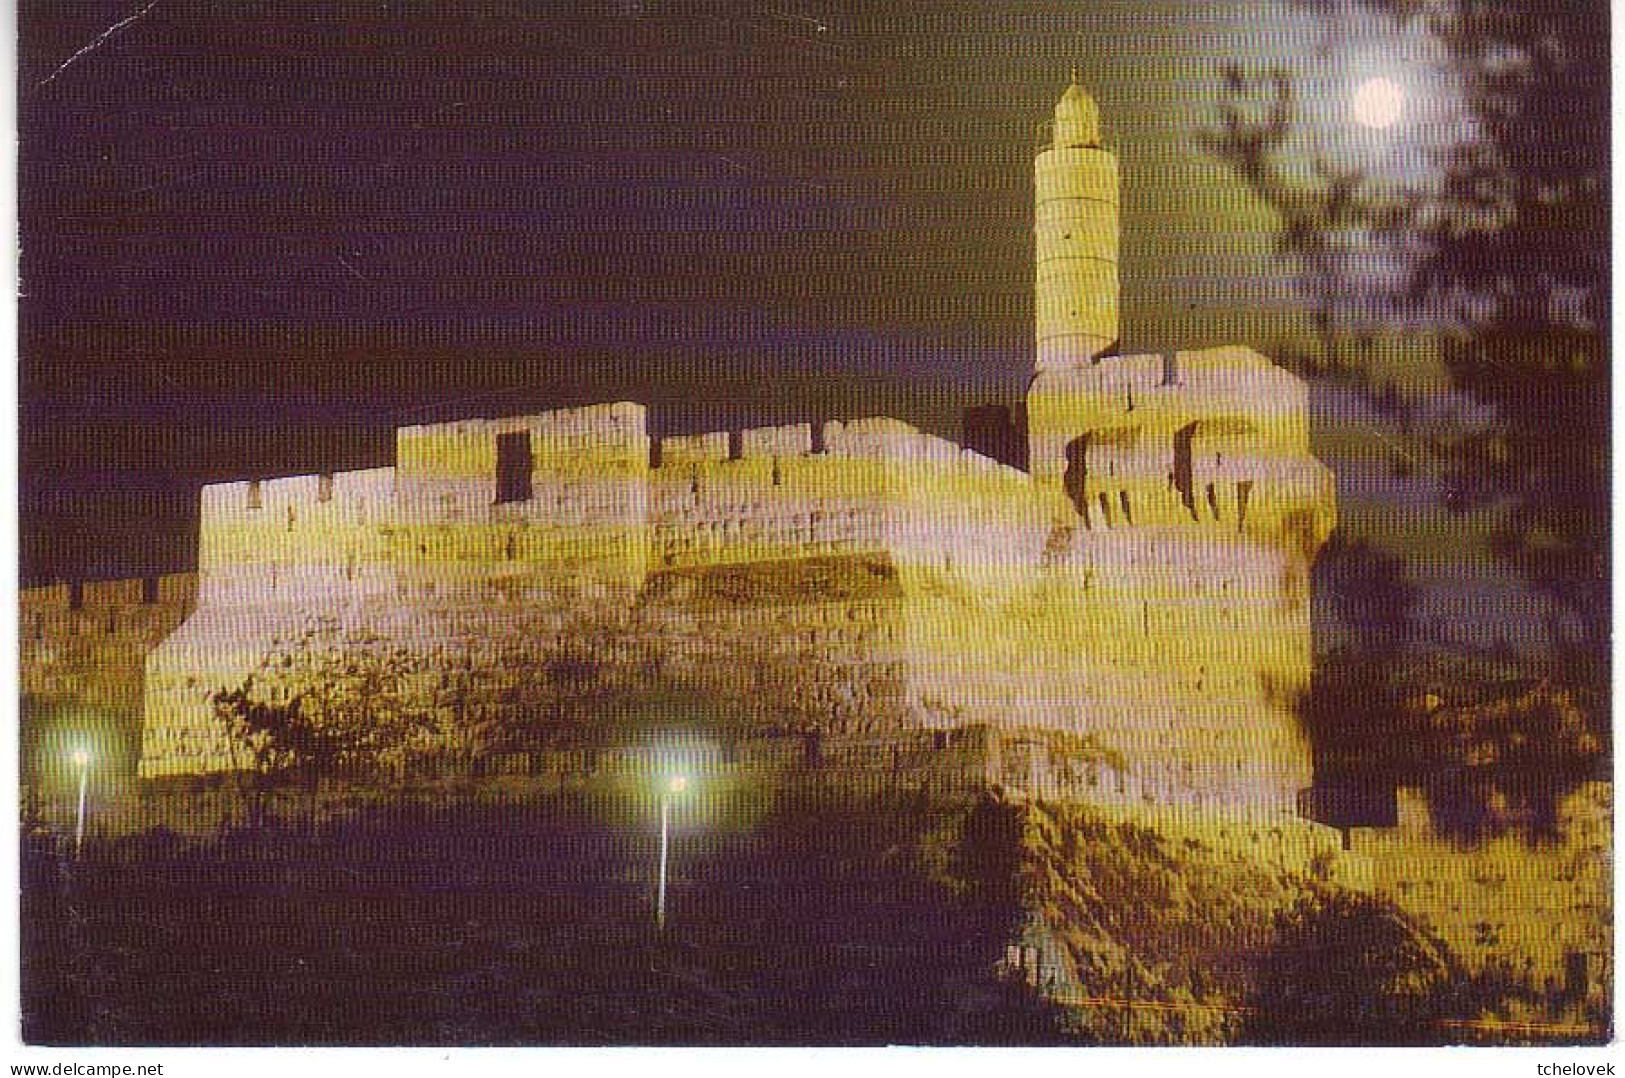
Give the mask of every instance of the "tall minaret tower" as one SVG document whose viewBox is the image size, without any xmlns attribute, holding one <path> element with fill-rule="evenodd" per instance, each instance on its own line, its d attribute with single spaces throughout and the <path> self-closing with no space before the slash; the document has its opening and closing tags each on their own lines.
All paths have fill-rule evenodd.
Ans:
<svg viewBox="0 0 1625 1078">
<path fill-rule="evenodd" d="M 1035 162 L 1036 311 L 1036 368 L 1041 371 L 1093 362 L 1113 348 L 1118 340 L 1119 177 L 1116 156 L 1101 147 L 1099 108 L 1075 78 L 1055 107 L 1050 143 L 1038 152 Z"/>
</svg>

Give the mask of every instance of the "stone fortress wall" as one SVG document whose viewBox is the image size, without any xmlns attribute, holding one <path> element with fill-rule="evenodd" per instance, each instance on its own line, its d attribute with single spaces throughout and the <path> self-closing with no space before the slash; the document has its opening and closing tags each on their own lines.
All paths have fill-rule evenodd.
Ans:
<svg viewBox="0 0 1625 1078">
<path fill-rule="evenodd" d="M 142 700 L 141 682 L 147 654 L 185 620 L 196 606 L 196 574 L 186 573 L 136 579 L 57 584 L 21 590 L 19 633 L 25 660 L 20 669 L 22 693 L 41 698 L 138 711 Z"/>
<path fill-rule="evenodd" d="M 430 669 L 498 638 L 525 640 L 535 661 L 589 621 L 609 632 L 609 661 L 649 684 L 731 701 L 767 723 L 842 732 L 980 724 L 1067 730 L 1108 743 L 1127 782 L 1211 801 L 1289 805 L 1310 779 L 1308 754 L 1288 705 L 1310 666 L 1305 563 L 1331 523 L 1327 504 L 1296 505 L 1307 530 L 1288 534 L 1262 509 L 1246 531 L 1194 514 L 1141 524 L 1080 514 L 1061 483 L 1011 468 L 887 418 L 807 425 L 650 439 L 642 407 L 624 403 L 528 416 L 401 429 L 394 468 L 207 487 L 200 524 L 198 611 L 151 655 L 143 776 L 226 769 L 235 761 L 209 716 L 208 695 L 241 683 L 273 646 L 316 616 L 328 616 L 422 651 Z M 1257 505 L 1285 500 L 1261 475 Z"/>
<path fill-rule="evenodd" d="M 26 779 L 64 772 L 66 745 L 55 743 L 59 737 L 92 738 L 96 744 L 87 746 L 117 761 L 134 761 L 141 747 L 147 657 L 190 616 L 196 604 L 197 575 L 186 573 L 136 579 L 57 584 L 21 590 L 19 597 L 19 690 L 29 710 L 23 736 L 21 766 Z M 73 731 L 40 728 L 46 710 L 68 717 Z"/>
<path fill-rule="evenodd" d="M 141 727 L 140 776 L 153 779 L 218 772 L 246 762 L 212 718 L 210 694 L 234 687 L 319 618 L 414 656 L 413 692 L 453 729 L 478 719 L 511 722 L 569 711 L 568 670 L 618 699 L 701 700 L 740 719 L 734 767 L 812 739 L 821 758 L 900 785 L 927 775 L 1155 817 L 1167 828 L 1199 828 L 1302 872 L 1340 856 L 1338 872 L 1426 915 L 1460 947 L 1533 909 L 1576 918 L 1585 941 L 1530 944 L 1546 965 L 1558 951 L 1599 954 L 1596 873 L 1569 865 L 1587 909 L 1512 887 L 1440 892 L 1442 874 L 1521 878 L 1489 863 L 1502 854 L 1455 854 L 1410 816 L 1397 832 L 1354 831 L 1340 855 L 1335 831 L 1295 816 L 1298 792 L 1312 783 L 1311 755 L 1294 707 L 1310 676 L 1309 566 L 1336 522 L 1333 476 L 1310 454 L 1306 384 L 1239 346 L 1157 355 L 1117 355 L 1117 170 L 1089 96 L 1074 85 L 1058 105 L 1051 140 L 1035 161 L 1036 343 L 1021 471 L 886 417 L 652 438 L 643 406 L 623 402 L 530 415 L 400 428 L 391 467 L 218 485 L 203 489 L 196 576 L 160 581 L 156 604 L 134 604 L 138 582 L 88 587 L 75 611 L 63 586 L 24 593 L 24 691 L 115 702 Z M 1575 818 L 1581 844 L 1607 827 L 1607 800 Z M 588 707 L 584 721 L 614 721 Z"/>
<path fill-rule="evenodd" d="M 390 468 L 213 485 L 202 491 L 196 609 L 147 658 L 141 774 L 149 777 L 215 771 L 241 763 L 210 715 L 210 694 L 240 684 L 263 660 L 319 618 L 414 651 L 426 672 L 422 692 L 454 709 L 449 683 L 501 640 L 505 662 L 541 666 L 574 637 L 598 640 L 596 662 L 624 681 L 725 700 L 761 724 L 842 733 L 965 726 L 1062 731 L 1088 738 L 1114 761 L 1117 785 L 1203 802 L 1290 808 L 1313 776 L 1291 706 L 1310 674 L 1308 566 L 1335 521 L 1332 478 L 1309 452 L 1306 386 L 1247 348 L 1222 348 L 1160 356 L 1116 356 L 1119 175 L 1090 96 L 1075 84 L 1064 94 L 1035 163 L 1035 371 L 1027 402 L 1022 471 L 884 417 L 651 439 L 643 407 L 630 403 L 400 428 Z"/>
</svg>

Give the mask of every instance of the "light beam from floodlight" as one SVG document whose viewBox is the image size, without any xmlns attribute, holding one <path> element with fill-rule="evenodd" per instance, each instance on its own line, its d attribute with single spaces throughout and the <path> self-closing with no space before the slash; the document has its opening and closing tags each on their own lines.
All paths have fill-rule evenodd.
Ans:
<svg viewBox="0 0 1625 1078">
<path fill-rule="evenodd" d="M 656 920 L 657 933 L 663 933 L 666 919 L 666 894 L 669 841 L 669 812 L 671 799 L 687 789 L 687 778 L 683 775 L 677 774 L 670 777 L 664 785 L 661 795 L 661 823 Z"/>
<path fill-rule="evenodd" d="M 84 748 L 78 748 L 71 755 L 71 761 L 78 770 L 79 774 L 78 797 L 75 836 L 75 859 L 82 857 L 82 851 L 85 828 L 88 778 L 90 759 L 89 753 Z"/>
</svg>

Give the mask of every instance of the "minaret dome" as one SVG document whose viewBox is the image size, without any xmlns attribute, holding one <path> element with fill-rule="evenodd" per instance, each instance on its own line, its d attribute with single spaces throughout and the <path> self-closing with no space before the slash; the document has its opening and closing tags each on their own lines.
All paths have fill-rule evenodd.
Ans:
<svg viewBox="0 0 1625 1078">
<path fill-rule="evenodd" d="M 1055 107 L 1053 134 L 1055 147 L 1099 147 L 1101 138 L 1099 108 L 1090 94 L 1074 80 Z"/>
</svg>

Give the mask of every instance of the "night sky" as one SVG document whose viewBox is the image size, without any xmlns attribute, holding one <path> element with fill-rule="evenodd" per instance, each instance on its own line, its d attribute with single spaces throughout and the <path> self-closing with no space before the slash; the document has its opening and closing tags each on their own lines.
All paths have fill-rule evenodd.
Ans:
<svg viewBox="0 0 1625 1078">
<path fill-rule="evenodd" d="M 193 0 L 24 2 L 19 13 L 21 534 L 23 582 L 189 569 L 194 564 L 197 488 L 207 482 L 388 464 L 396 425 L 629 398 L 650 405 L 654 433 L 886 413 L 954 438 L 965 405 L 1019 400 L 1032 366 L 1031 167 L 1036 132 L 1075 68 L 1099 101 L 1123 171 L 1123 350 L 1248 343 L 1267 351 L 1299 320 L 1287 271 L 1270 257 L 1269 222 L 1191 137 L 1209 115 L 1223 63 L 1305 55 L 1303 29 L 1271 4 L 1190 5 L 1178 0 L 1056 4 L 702 3 L 217 4 Z"/>
</svg>

